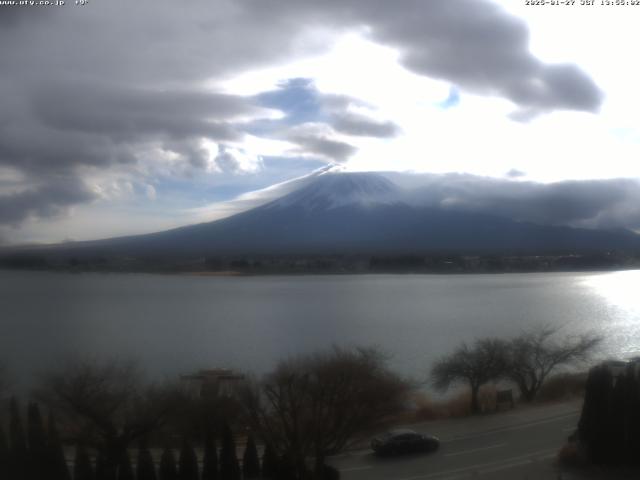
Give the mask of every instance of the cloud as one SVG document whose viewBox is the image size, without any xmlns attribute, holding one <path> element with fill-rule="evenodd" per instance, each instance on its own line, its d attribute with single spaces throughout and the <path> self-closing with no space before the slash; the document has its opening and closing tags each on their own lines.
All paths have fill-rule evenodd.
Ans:
<svg viewBox="0 0 640 480">
<path fill-rule="evenodd" d="M 215 168 L 226 173 L 238 174 L 253 173 L 260 171 L 263 167 L 262 157 L 253 157 L 241 149 L 233 148 L 220 144 L 218 146 L 218 152 L 214 159 Z"/>
<path fill-rule="evenodd" d="M 266 115 L 264 111 L 252 105 L 243 97 L 193 90 L 153 90 L 104 85 L 71 84 L 49 86 L 45 91 L 34 93 L 33 106 L 36 116 L 46 125 L 57 130 L 67 130 L 108 135 L 116 141 L 134 140 L 142 135 L 157 134 L 177 138 L 195 136 L 222 139 L 238 138 L 240 134 L 229 125 L 237 117 Z"/>
<path fill-rule="evenodd" d="M 278 119 L 262 119 L 252 122 L 246 129 L 253 134 L 283 140 L 296 145 L 282 153 L 295 157 L 318 157 L 333 162 L 344 162 L 357 151 L 357 147 L 344 140 L 344 136 L 389 138 L 398 134 L 399 128 L 395 123 L 388 121 L 381 121 L 367 115 L 351 111 L 354 107 L 366 111 L 367 105 L 356 99 L 347 96 L 321 93 L 310 78 L 292 78 L 280 82 L 277 89 L 259 94 L 254 98 L 259 105 L 280 110 L 284 116 Z"/>
<path fill-rule="evenodd" d="M 299 146 L 291 150 L 291 154 L 305 155 L 306 154 L 319 155 L 326 158 L 331 161 L 339 162 L 344 162 L 357 151 L 357 148 L 345 142 L 332 138 L 334 134 L 331 128 L 324 124 L 308 123 L 294 127 L 288 130 L 285 134 L 285 138 L 291 142 Z"/>
<path fill-rule="evenodd" d="M 266 134 L 276 132 L 288 126 L 294 127 L 306 123 L 315 123 L 324 122 L 334 130 L 347 135 L 386 138 L 396 136 L 400 129 L 394 122 L 378 120 L 370 116 L 352 111 L 355 107 L 365 111 L 368 106 L 361 101 L 344 95 L 326 94 L 319 91 L 310 78 L 292 78 L 279 83 L 277 90 L 264 92 L 256 96 L 257 102 L 262 106 L 281 110 L 284 114 L 283 118 L 276 120 L 263 120 L 255 122 L 251 131 Z"/>
<path fill-rule="evenodd" d="M 10 29 L 18 26 L 22 21 L 27 19 L 33 21 L 37 17 L 43 18 L 42 12 L 34 12 L 35 8 L 3 8 L 0 17 L 0 28 Z M 38 9 L 42 11 L 46 9 Z"/>
<path fill-rule="evenodd" d="M 431 174 L 389 174 L 390 178 L 411 190 L 410 201 L 417 205 L 456 210 L 472 211 L 507 217 L 515 220 L 550 225 L 563 225 L 593 228 L 623 228 L 640 229 L 640 181 L 632 179 L 611 179 L 555 182 L 547 184 L 451 173 L 439 175 Z"/>
<path fill-rule="evenodd" d="M 145 188 L 145 194 L 147 198 L 151 200 L 155 200 L 157 196 L 157 192 L 154 186 L 149 184 Z"/>
<path fill-rule="evenodd" d="M 368 2 L 369 8 L 356 0 L 350 4 L 363 6 L 372 22 L 372 37 L 385 43 L 395 45 L 403 51 L 403 64 L 417 73 L 445 80 L 477 93 L 500 96 L 515 103 L 519 108 L 541 113 L 557 110 L 597 111 L 604 97 L 593 80 L 574 64 L 546 64 L 534 57 L 529 50 L 529 31 L 524 21 L 510 15 L 500 7 L 488 1 L 478 0 L 443 0 L 428 2 L 413 0 L 403 4 L 403 9 L 384 1 Z"/>
<path fill-rule="evenodd" d="M 134 164 L 149 151 L 162 149 L 175 153 L 194 168 L 205 168 L 207 153 L 199 146 L 203 138 L 215 141 L 241 141 L 244 134 L 234 123 L 243 118 L 268 114 L 265 110 L 255 106 L 247 98 L 199 91 L 146 91 L 116 87 L 98 86 L 90 89 L 85 85 L 76 86 L 52 86 L 44 92 L 35 92 L 30 99 L 30 108 L 12 112 L 15 116 L 12 122 L 0 123 L 0 164 L 20 169 L 35 177 L 42 172 L 71 172 L 78 167 L 87 166 L 105 168 L 125 164 Z"/>
<path fill-rule="evenodd" d="M 510 178 L 520 178 L 526 176 L 526 173 L 520 170 L 514 168 L 507 171 L 505 175 Z"/>
<path fill-rule="evenodd" d="M 388 121 L 380 121 L 372 119 L 363 115 L 347 112 L 342 113 L 336 113 L 331 116 L 331 126 L 337 131 L 348 135 L 387 138 L 396 136 L 399 132 L 399 128 L 395 123 Z"/>
<path fill-rule="evenodd" d="M 68 208 L 80 203 L 90 202 L 96 199 L 97 195 L 93 192 L 79 179 L 67 178 L 54 178 L 45 184 L 30 188 L 16 193 L 0 196 L 0 224 L 16 225 L 28 218 L 32 217 L 49 218 L 64 214 Z"/>
<path fill-rule="evenodd" d="M 35 92 L 30 100 L 32 116 L 21 121 L 19 114 L 17 121 L 0 127 L 0 163 L 32 171 L 68 169 L 83 165 L 108 167 L 114 164 L 136 163 L 138 155 L 151 146 L 161 146 L 182 156 L 195 168 L 205 167 L 204 153 L 199 146 L 201 137 L 217 141 L 241 140 L 243 133 L 231 123 L 240 117 L 266 115 L 265 111 L 253 105 L 246 99 L 235 96 L 211 93 L 198 90 L 186 91 L 165 90 L 154 91 L 103 85 L 71 85 L 50 85 L 45 91 Z"/>
<path fill-rule="evenodd" d="M 228 152 L 224 146 L 220 146 L 219 151 L 217 155 L 214 160 L 217 167 L 223 171 L 230 172 L 236 172 L 240 170 L 240 163 L 236 157 L 230 152 Z"/>
</svg>

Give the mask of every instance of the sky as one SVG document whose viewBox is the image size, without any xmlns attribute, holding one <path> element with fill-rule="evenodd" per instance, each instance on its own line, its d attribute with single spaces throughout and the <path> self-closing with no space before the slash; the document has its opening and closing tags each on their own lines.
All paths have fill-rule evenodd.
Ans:
<svg viewBox="0 0 640 480">
<path fill-rule="evenodd" d="M 248 207 L 298 178 L 329 170 L 421 173 L 427 185 L 458 194 L 457 202 L 498 209 L 515 202 L 531 221 L 640 229 L 640 124 L 635 120 L 640 107 L 640 69 L 636 68 L 640 6 L 593 4 L 527 6 L 525 0 L 295 0 L 138 1 L 88 0 L 84 6 L 68 0 L 64 6 L 0 6 L 0 241 L 5 244 L 78 240 L 148 232 L 219 218 Z M 570 213 L 558 215 L 558 204 Z"/>
</svg>

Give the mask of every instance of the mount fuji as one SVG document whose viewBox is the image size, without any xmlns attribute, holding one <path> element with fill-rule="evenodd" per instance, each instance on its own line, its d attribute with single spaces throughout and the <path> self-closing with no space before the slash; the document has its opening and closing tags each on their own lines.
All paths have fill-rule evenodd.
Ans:
<svg viewBox="0 0 640 480">
<path fill-rule="evenodd" d="M 148 257 L 189 258 L 222 255 L 411 254 L 448 253 L 464 254 L 513 253 L 566 253 L 638 249 L 640 245 L 640 236 L 628 231 L 608 231 L 533 224 L 489 214 L 419 205 L 411 201 L 411 193 L 378 173 L 326 173 L 303 183 L 300 188 L 256 208 L 216 221 L 188 226 L 151 234 L 58 245 L 40 249 L 39 253 L 55 253 L 75 256 L 94 255 L 141 258 Z"/>
</svg>

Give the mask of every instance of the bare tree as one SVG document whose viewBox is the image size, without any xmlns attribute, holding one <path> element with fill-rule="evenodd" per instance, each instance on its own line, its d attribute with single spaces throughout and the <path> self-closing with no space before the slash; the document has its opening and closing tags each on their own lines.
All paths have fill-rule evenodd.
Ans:
<svg viewBox="0 0 640 480">
<path fill-rule="evenodd" d="M 431 379 L 434 386 L 439 390 L 443 391 L 458 383 L 465 383 L 469 386 L 471 393 L 471 413 L 480 413 L 479 390 L 482 385 L 492 380 L 497 379 L 505 374 L 507 362 L 507 342 L 495 338 L 477 339 L 471 347 L 464 342 L 453 353 L 438 360 L 431 369 Z"/>
<path fill-rule="evenodd" d="M 108 475 L 112 474 L 130 444 L 137 439 L 160 427 L 174 407 L 174 389 L 162 386 L 144 385 L 137 369 L 132 362 L 112 361 L 102 362 L 83 361 L 70 363 L 60 370 L 46 374 L 43 378 L 41 387 L 36 391 L 36 396 L 57 412 L 75 442 L 92 446 L 101 452 Z"/>
<path fill-rule="evenodd" d="M 275 448 L 289 460 L 297 478 L 305 478 L 308 460 L 314 459 L 316 472 L 322 467 L 326 456 L 340 451 L 352 443 L 357 435 L 369 431 L 390 415 L 403 410 L 410 386 L 387 368 L 384 356 L 377 349 L 362 349 L 346 350 L 335 348 L 327 352 L 303 356 L 281 362 L 273 373 L 265 377 L 262 382 L 255 382 L 244 387 L 240 396 L 249 423 L 267 444 Z"/>
<path fill-rule="evenodd" d="M 566 337 L 562 339 L 557 339 L 558 328 L 552 327 L 539 327 L 510 340 L 507 370 L 507 377 L 513 381 L 520 391 L 522 399 L 528 402 L 533 401 L 547 377 L 555 369 L 561 366 L 579 363 L 587 360 L 601 342 L 602 338 L 591 334 L 586 334 L 576 337 Z"/>
</svg>

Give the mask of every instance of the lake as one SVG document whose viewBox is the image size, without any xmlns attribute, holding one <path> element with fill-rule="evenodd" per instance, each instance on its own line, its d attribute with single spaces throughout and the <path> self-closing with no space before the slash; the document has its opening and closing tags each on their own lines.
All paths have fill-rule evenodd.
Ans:
<svg viewBox="0 0 640 480">
<path fill-rule="evenodd" d="M 625 357 L 640 353 L 640 271 L 593 273 L 561 273 L 433 275 L 358 275 L 215 277 L 175 275 L 65 273 L 0 271 L 0 355 L 23 387 L 35 373 L 54 367 L 66 357 L 73 355 L 135 358 L 152 376 L 173 376 L 200 368 L 228 367 L 260 373 L 270 370 L 278 360 L 290 355 L 337 345 L 378 345 L 391 354 L 390 366 L 405 374 L 424 379 L 432 361 L 464 341 L 487 335 L 510 336 L 536 325 L 549 324 L 558 326 L 569 335 L 589 331 L 605 335 L 601 356 Z"/>
</svg>

